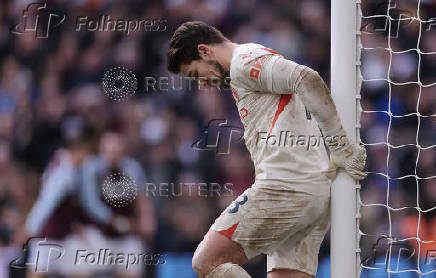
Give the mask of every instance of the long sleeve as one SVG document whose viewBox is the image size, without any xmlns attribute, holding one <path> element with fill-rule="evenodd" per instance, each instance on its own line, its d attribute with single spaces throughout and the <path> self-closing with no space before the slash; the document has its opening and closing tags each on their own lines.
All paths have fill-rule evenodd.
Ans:
<svg viewBox="0 0 436 278">
<path fill-rule="evenodd" d="M 27 231 L 30 235 L 37 235 L 40 231 L 45 222 L 50 216 L 65 196 L 69 194 L 73 190 L 74 184 L 74 171 L 72 167 L 68 166 L 59 166 L 50 172 L 42 185 L 41 191 L 36 202 L 32 208 L 26 220 L 25 226 Z"/>
<path fill-rule="evenodd" d="M 96 222 L 107 224 L 111 222 L 112 216 L 112 212 L 110 208 L 101 200 L 100 195 L 99 188 L 96 183 L 97 172 L 97 160 L 92 158 L 85 160 L 83 167 L 82 174 L 82 186 L 80 191 L 79 189 L 79 197 L 80 203 L 88 215 L 92 217 Z"/>
</svg>

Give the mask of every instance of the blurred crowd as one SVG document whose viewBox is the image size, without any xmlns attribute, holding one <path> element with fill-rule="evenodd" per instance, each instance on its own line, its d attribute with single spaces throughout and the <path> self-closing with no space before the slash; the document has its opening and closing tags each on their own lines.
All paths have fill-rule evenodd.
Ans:
<svg viewBox="0 0 436 278">
<path fill-rule="evenodd" d="M 65 16 L 65 21 L 49 30 L 47 38 L 36 38 L 34 32 L 11 33 L 11 28 L 24 20 L 23 13 L 31 1 L 21 0 L 0 2 L 0 278 L 8 277 L 8 263 L 21 254 L 22 246 L 30 237 L 47 236 L 64 241 L 65 246 L 107 246 L 113 249 L 163 255 L 164 264 L 151 263 L 130 272 L 113 270 L 113 277 L 195 277 L 191 269 L 191 255 L 214 220 L 229 203 L 254 182 L 254 172 L 250 157 L 241 140 L 233 140 L 228 153 L 219 153 L 214 149 L 193 148 L 193 144 L 205 136 L 204 130 L 212 120 L 226 120 L 228 125 L 243 128 L 229 90 L 199 90 L 194 86 L 183 86 L 150 92 L 144 83 L 145 77 L 175 77 L 166 70 L 166 52 L 170 36 L 181 23 L 191 20 L 202 20 L 214 25 L 235 43 L 257 42 L 277 51 L 287 58 L 314 68 L 328 83 L 330 67 L 330 3 L 326 0 L 271 0 L 169 0 L 159 1 L 59 0 L 47 1 L 48 10 Z M 362 182 L 362 203 L 380 205 L 363 207 L 361 221 L 363 258 L 371 257 L 376 240 L 384 235 L 396 240 L 417 237 L 424 241 L 436 240 L 436 233 L 436 186 L 435 159 L 436 118 L 429 116 L 435 114 L 436 54 L 424 54 L 436 51 L 436 31 L 419 26 L 418 21 L 403 22 L 394 30 L 379 30 L 384 21 L 367 19 L 362 32 L 362 76 L 362 106 L 365 111 L 362 115 L 361 140 L 368 145 L 368 178 Z M 157 19 L 165 29 L 132 32 L 75 30 L 78 15 L 98 19 L 100 15 L 126 19 Z M 134 96 L 124 101 L 114 101 L 104 94 L 101 83 L 104 72 L 116 66 L 122 66 L 132 71 L 137 78 L 138 88 Z M 125 208 L 112 207 L 100 194 L 106 176 L 124 172 L 138 184 L 138 197 Z M 424 258 L 427 250 L 436 250 L 436 244 L 409 239 L 406 244 L 416 252 L 411 256 Z M 319 277 L 328 277 L 329 236 L 321 247 Z M 246 266 L 252 277 L 264 277 L 265 258 L 261 255 Z M 362 3 L 364 15 L 387 12 L 381 1 L 369 0 Z M 426 20 L 436 13 L 434 1 L 420 1 L 420 17 Z M 397 8 L 416 14 L 418 1 L 399 0 Z M 93 277 L 109 275 L 100 269 L 86 269 L 85 273 Z M 59 272 L 78 273 L 60 268 Z"/>
</svg>

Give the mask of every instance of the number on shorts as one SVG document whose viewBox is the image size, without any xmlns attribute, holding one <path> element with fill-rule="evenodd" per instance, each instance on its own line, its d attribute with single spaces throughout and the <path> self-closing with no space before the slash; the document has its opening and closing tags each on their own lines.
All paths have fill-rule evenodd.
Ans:
<svg viewBox="0 0 436 278">
<path fill-rule="evenodd" d="M 242 195 L 239 197 L 233 202 L 234 206 L 233 208 L 227 210 L 229 211 L 226 212 L 230 213 L 234 213 L 238 212 L 240 206 L 244 204 L 248 201 L 248 197 L 246 195 Z M 242 196 L 242 200 L 240 200 L 241 198 Z M 238 201 L 239 200 L 241 201 Z"/>
</svg>

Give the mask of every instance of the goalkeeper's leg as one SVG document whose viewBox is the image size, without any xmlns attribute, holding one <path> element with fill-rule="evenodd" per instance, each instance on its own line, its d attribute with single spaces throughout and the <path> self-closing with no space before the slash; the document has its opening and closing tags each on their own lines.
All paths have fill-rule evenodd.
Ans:
<svg viewBox="0 0 436 278">
<path fill-rule="evenodd" d="M 248 261 L 246 256 L 242 247 L 225 236 L 213 230 L 209 230 L 203 240 L 199 245 L 194 254 L 192 261 L 193 269 L 200 278 L 250 278 L 249 274 L 240 266 Z"/>
<path fill-rule="evenodd" d="M 250 278 L 251 276 L 240 266 L 248 261 L 248 260 L 242 248 L 237 244 L 214 230 L 209 230 L 204 239 L 199 245 L 194 254 L 192 262 L 193 269 L 200 278 Z M 269 278 L 311 278 L 315 277 L 297 270 L 285 269 L 275 269 L 267 273 Z"/>
<path fill-rule="evenodd" d="M 310 242 L 317 242 L 324 237 L 325 231 L 316 233 L 317 240 L 312 240 L 307 244 L 300 248 L 299 242 L 305 243 L 304 239 L 318 226 L 317 220 L 323 217 L 328 210 L 330 184 L 317 185 L 318 195 L 281 188 L 277 189 L 277 186 L 260 185 L 254 184 L 230 204 L 216 220 L 197 249 L 193 257 L 193 268 L 200 278 L 246 278 L 250 277 L 240 266 L 260 253 L 271 254 L 269 266 L 270 277 L 275 278 L 286 276 L 290 278 L 305 278 L 316 273 L 316 268 L 319 245 L 313 246 Z M 307 273 L 306 277 L 301 275 L 301 271 Z M 286 268 L 291 271 L 279 271 Z"/>
</svg>

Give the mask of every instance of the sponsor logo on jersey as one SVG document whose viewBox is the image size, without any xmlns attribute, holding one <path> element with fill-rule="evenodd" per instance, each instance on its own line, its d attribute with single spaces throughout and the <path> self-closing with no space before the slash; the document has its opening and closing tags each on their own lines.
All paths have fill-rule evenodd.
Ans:
<svg viewBox="0 0 436 278">
<path fill-rule="evenodd" d="M 245 108 L 241 108 L 239 111 L 240 117 L 242 121 L 248 114 L 248 110 Z"/>
<path fill-rule="evenodd" d="M 239 97 L 237 92 L 232 86 L 231 89 L 232 95 L 236 102 L 240 101 L 239 100 Z"/>
</svg>

